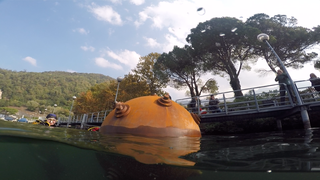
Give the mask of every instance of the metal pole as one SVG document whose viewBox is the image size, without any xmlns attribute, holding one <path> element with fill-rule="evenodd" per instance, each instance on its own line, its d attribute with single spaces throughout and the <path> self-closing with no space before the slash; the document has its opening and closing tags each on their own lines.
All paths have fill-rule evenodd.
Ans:
<svg viewBox="0 0 320 180">
<path fill-rule="evenodd" d="M 311 127 L 311 126 L 307 110 L 307 108 L 302 106 L 302 101 L 299 93 L 298 92 L 297 88 L 294 83 L 286 69 L 281 60 L 277 54 L 267 40 L 266 39 L 264 40 L 276 57 L 282 69 L 287 75 L 292 86 L 292 90 L 293 89 L 297 100 L 297 104 L 301 107 L 301 114 L 302 120 L 304 124 L 305 129 L 310 129 Z"/>
<path fill-rule="evenodd" d="M 71 107 L 69 112 L 69 116 L 67 126 L 68 129 L 69 125 L 71 118 L 71 112 L 73 107 L 74 101 L 76 98 L 76 96 L 73 96 L 73 99 Z"/>
<path fill-rule="evenodd" d="M 118 82 L 116 94 L 114 103 L 115 102 L 116 103 L 117 96 L 120 82 Z"/>
<path fill-rule="evenodd" d="M 269 41 L 265 40 L 266 43 L 269 47 L 276 57 L 282 69 L 287 75 L 292 86 L 295 94 L 297 98 L 298 105 L 302 105 L 302 102 L 300 96 L 296 87 L 294 84 L 294 83 L 290 76 L 281 60 L 277 54 L 268 42 Z"/>
<path fill-rule="evenodd" d="M 254 89 L 252 89 L 252 90 L 254 97 L 256 108 L 258 112 L 260 112 L 259 105 L 257 99 L 256 94 Z"/>
<path fill-rule="evenodd" d="M 118 77 L 117 80 L 118 83 L 117 88 L 115 99 L 114 103 L 116 103 L 117 96 L 120 82 L 124 79 L 122 77 Z"/>
</svg>

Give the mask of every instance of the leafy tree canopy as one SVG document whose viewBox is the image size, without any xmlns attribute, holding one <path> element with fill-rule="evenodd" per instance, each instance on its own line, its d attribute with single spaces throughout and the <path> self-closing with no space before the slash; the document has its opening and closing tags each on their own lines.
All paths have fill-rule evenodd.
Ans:
<svg viewBox="0 0 320 180">
<path fill-rule="evenodd" d="M 210 78 L 207 82 L 203 83 L 200 77 L 205 73 L 203 65 L 200 61 L 200 57 L 196 53 L 190 46 L 186 46 L 182 48 L 175 46 L 171 52 L 167 53 L 163 53 L 157 60 L 154 66 L 154 71 L 156 76 L 160 79 L 167 82 L 170 80 L 173 82 L 173 86 L 178 89 L 186 87 L 190 90 L 186 93 L 190 93 L 191 97 L 195 96 L 199 96 L 203 93 L 207 92 L 212 93 L 216 92 L 218 88 L 215 80 Z"/>
<path fill-rule="evenodd" d="M 258 29 L 262 32 L 268 34 L 270 38 L 269 42 L 282 61 L 285 66 L 297 69 L 302 68 L 304 64 L 311 61 L 316 58 L 318 54 L 314 52 L 310 52 L 310 49 L 315 45 L 319 43 L 320 37 L 320 30 L 319 26 L 312 30 L 301 26 L 297 26 L 297 19 L 293 17 L 289 18 L 285 15 L 275 15 L 274 17 L 270 17 L 265 14 L 256 14 L 249 18 L 246 22 L 247 25 Z M 276 72 L 276 68 L 280 67 L 278 63 L 276 58 L 265 43 L 260 43 L 255 46 L 255 54 L 259 55 L 265 59 L 271 71 Z M 259 71 L 261 72 L 268 71 L 264 69 Z M 252 35 L 256 37 L 257 33 Z"/>
<path fill-rule="evenodd" d="M 36 101 L 40 106 L 44 106 L 48 107 L 56 104 L 60 107 L 66 108 L 70 108 L 72 101 L 72 96 L 77 95 L 82 92 L 87 91 L 91 87 L 96 84 L 101 83 L 107 81 L 114 80 L 113 78 L 99 74 L 78 73 L 58 72 L 59 71 L 51 72 L 41 72 L 43 73 L 27 72 L 23 71 L 19 72 L 1 69 L 0 70 L 0 88 L 3 92 L 2 97 L 0 104 L 4 104 L 7 106 L 17 106 L 26 105 L 28 101 Z"/>
<path fill-rule="evenodd" d="M 257 29 L 247 26 L 241 21 L 235 18 L 223 17 L 225 18 L 214 18 L 208 21 L 201 23 L 195 28 L 191 30 L 191 34 L 188 35 L 186 39 L 191 45 L 198 56 L 201 56 L 200 62 L 204 64 L 203 69 L 205 71 L 210 71 L 214 74 L 228 74 L 230 84 L 233 90 L 241 90 L 235 92 L 235 96 L 242 96 L 241 87 L 239 77 L 239 75 L 242 69 L 250 70 L 250 66 L 249 59 L 253 62 L 256 61 L 255 54 L 253 54 L 253 48 L 256 41 L 256 36 L 253 37 L 252 34 L 259 32 Z"/>
<path fill-rule="evenodd" d="M 0 113 L 5 114 L 13 115 L 17 113 L 18 111 L 18 110 L 14 108 L 4 107 L 0 107 Z"/>
<path fill-rule="evenodd" d="M 141 56 L 139 62 L 136 67 L 136 68 L 132 70 L 134 74 L 135 75 L 140 76 L 143 81 L 144 79 L 147 83 L 148 84 L 150 93 L 153 94 L 155 93 L 160 95 L 165 93 L 162 90 L 162 88 L 165 88 L 167 84 L 166 81 L 164 81 L 160 79 L 157 78 L 154 72 L 154 65 L 157 59 L 160 55 L 159 53 L 151 53 L 146 56 L 142 57 Z"/>
</svg>

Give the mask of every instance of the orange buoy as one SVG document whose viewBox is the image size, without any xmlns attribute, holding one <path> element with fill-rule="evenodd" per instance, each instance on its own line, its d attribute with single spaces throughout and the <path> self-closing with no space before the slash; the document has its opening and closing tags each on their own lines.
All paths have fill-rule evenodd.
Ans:
<svg viewBox="0 0 320 180">
<path fill-rule="evenodd" d="M 169 99 L 168 94 L 163 97 L 155 96 L 146 96 L 133 99 L 128 101 L 124 103 L 117 103 L 115 109 L 111 112 L 108 115 L 103 122 L 99 131 L 103 134 L 107 134 L 122 133 L 143 136 L 168 137 L 178 137 L 182 136 L 195 137 L 201 137 L 200 129 L 193 116 L 183 107 L 177 103 Z"/>
</svg>

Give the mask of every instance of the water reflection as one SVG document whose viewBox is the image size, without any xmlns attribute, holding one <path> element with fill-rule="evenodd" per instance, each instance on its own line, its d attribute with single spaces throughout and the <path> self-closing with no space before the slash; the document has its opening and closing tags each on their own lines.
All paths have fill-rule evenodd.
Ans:
<svg viewBox="0 0 320 180">
<path fill-rule="evenodd" d="M 0 122 L 0 151 L 2 160 L 1 167 L 13 173 L 17 164 L 30 167 L 24 173 L 31 172 L 33 168 L 42 170 L 36 177 L 42 179 L 65 179 L 60 177 L 63 176 L 73 179 L 76 173 L 81 177 L 100 179 L 125 179 L 132 177 L 143 179 L 186 179 L 192 177 L 201 179 L 208 176 L 212 177 L 211 172 L 236 172 L 240 171 L 251 172 L 262 172 L 270 174 L 277 172 L 307 172 L 320 170 L 320 154 L 318 150 L 320 143 L 320 130 L 316 129 L 253 134 L 225 136 L 204 136 L 200 138 L 160 138 L 142 137 L 127 135 L 113 135 L 103 136 L 96 132 L 90 132 L 81 130 L 62 128 L 53 128 L 36 125 L 7 122 Z M 49 175 L 58 170 L 59 174 Z M 10 175 L 8 171 L 6 177 Z M 89 175 L 94 172 L 94 176 Z M 89 167 L 90 171 L 85 170 Z"/>
<path fill-rule="evenodd" d="M 24 179 L 25 174 L 29 174 L 26 179 L 115 179 L 176 179 L 178 180 L 201 175 L 201 170 L 185 168 L 195 164 L 195 162 L 178 157 L 190 153 L 197 152 L 200 148 L 200 138 L 152 138 L 127 135 L 106 136 L 102 136 L 97 132 L 91 132 L 87 131 L 63 128 L 53 128 L 36 125 L 9 123 L 0 123 L 0 141 L 1 167 L 6 173 L 2 174 L 0 177 L 7 179 L 12 176 L 15 179 Z M 21 170 L 20 173 L 15 173 L 18 166 L 25 169 Z"/>
<path fill-rule="evenodd" d="M 100 139 L 100 143 L 110 152 L 112 152 L 130 156 L 135 158 L 138 161 L 145 164 L 157 164 L 161 163 L 173 165 L 186 166 L 193 166 L 195 163 L 189 160 L 179 158 L 181 156 L 196 152 L 200 150 L 200 137 L 191 137 L 169 138 L 159 138 L 143 137 L 127 135 L 119 135 L 117 136 L 104 136 Z"/>
<path fill-rule="evenodd" d="M 269 171 L 273 172 L 278 171 L 310 171 L 319 170 L 320 164 L 320 154 L 317 150 L 320 144 L 319 140 L 320 134 L 319 129 L 313 129 L 315 130 L 297 131 L 291 131 L 280 133 L 265 133 L 246 135 L 241 135 L 235 138 L 231 138 L 227 136 L 205 137 L 201 141 L 201 149 L 199 152 L 191 154 L 185 157 L 186 159 L 190 159 L 196 162 L 195 167 L 200 169 L 204 168 L 208 168 L 216 170 L 239 171 Z"/>
</svg>

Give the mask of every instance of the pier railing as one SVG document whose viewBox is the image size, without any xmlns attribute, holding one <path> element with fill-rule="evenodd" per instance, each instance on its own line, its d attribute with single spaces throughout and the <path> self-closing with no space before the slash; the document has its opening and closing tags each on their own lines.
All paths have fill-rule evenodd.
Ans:
<svg viewBox="0 0 320 180">
<path fill-rule="evenodd" d="M 191 98 L 187 98 L 177 99 L 176 102 L 191 112 L 198 114 L 202 118 L 221 117 L 233 115 L 243 115 L 255 113 L 264 113 L 273 112 L 281 110 L 291 109 L 295 107 L 295 96 L 291 97 L 288 92 L 288 87 L 284 85 L 286 90 L 284 99 L 281 103 L 281 98 L 279 88 L 279 84 L 273 84 L 269 85 L 261 86 L 251 88 L 241 89 L 245 96 L 235 97 L 234 95 L 234 91 L 230 91 L 213 94 L 221 102 L 218 104 L 219 110 L 211 110 L 209 103 L 210 95 L 197 96 L 195 104 L 199 106 L 192 106 L 194 105 Z M 112 110 L 108 110 L 97 112 L 73 116 L 69 118 L 59 118 L 59 125 L 81 125 L 81 129 L 85 125 L 101 125 L 101 124 L 105 118 Z M 302 80 L 294 82 L 299 92 L 303 105 L 320 105 L 320 95 L 311 85 L 310 80 Z"/>
<path fill-rule="evenodd" d="M 219 93 L 215 93 L 214 97 L 219 100 L 218 110 L 211 110 L 209 103 L 210 99 L 210 95 L 197 96 L 195 102 L 190 98 L 185 98 L 176 100 L 176 102 L 183 106 L 190 112 L 197 113 L 200 117 L 213 116 L 222 116 L 234 114 L 242 114 L 255 112 L 259 112 L 272 111 L 291 108 L 295 106 L 295 98 L 297 97 L 291 96 L 288 92 L 288 87 L 284 84 L 286 90 L 284 98 L 284 101 L 281 102 L 281 98 L 279 88 L 279 84 L 270 84 L 272 85 L 261 86 L 250 88 L 240 90 L 244 93 L 244 96 L 236 97 L 234 95 L 234 91 L 230 91 Z M 320 103 L 320 98 L 319 94 L 310 84 L 309 80 L 303 80 L 301 81 L 295 81 L 294 84 L 297 88 L 301 97 L 303 104 L 307 105 L 315 103 Z"/>
<path fill-rule="evenodd" d="M 70 119 L 68 117 L 64 118 L 59 118 L 58 121 L 58 125 L 67 125 L 67 126 L 76 124 L 82 126 L 79 128 L 83 128 L 84 125 L 101 125 L 105 118 L 112 110 L 105 110 L 107 111 L 94 112 L 86 114 L 71 116 Z"/>
</svg>

